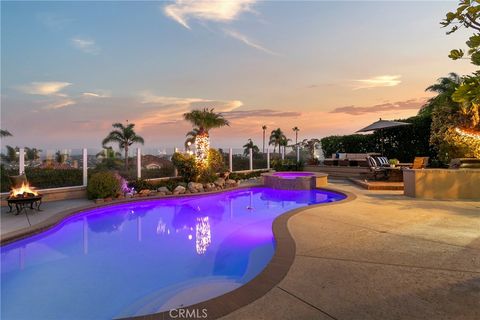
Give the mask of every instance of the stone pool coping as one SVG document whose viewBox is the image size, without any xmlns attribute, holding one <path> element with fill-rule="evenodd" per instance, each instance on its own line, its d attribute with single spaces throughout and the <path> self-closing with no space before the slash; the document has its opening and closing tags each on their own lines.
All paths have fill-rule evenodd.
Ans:
<svg viewBox="0 0 480 320">
<path fill-rule="evenodd" d="M 205 319 L 217 319 L 245 306 L 262 297 L 277 285 L 287 274 L 294 260 L 296 251 L 296 244 L 288 229 L 288 219 L 308 209 L 338 204 L 352 201 L 356 199 L 356 194 L 334 188 L 323 187 L 318 189 L 345 195 L 345 199 L 333 202 L 316 204 L 299 208 L 283 213 L 273 221 L 272 228 L 276 245 L 274 255 L 268 264 L 255 278 L 238 288 L 219 296 L 193 305 L 181 308 L 188 314 L 196 314 L 206 308 L 208 315 Z M 133 198 L 107 203 L 89 205 L 67 210 L 60 212 L 40 223 L 33 226 L 8 233 L 0 239 L 1 246 L 41 233 L 55 227 L 70 217 L 88 210 L 133 202 L 174 198 L 183 198 L 214 194 L 242 189 L 263 187 L 263 185 L 251 185 L 203 193 L 161 196 L 156 196 L 141 198 Z M 123 318 L 122 319 L 148 320 L 159 319 L 179 319 L 177 314 L 171 315 L 169 311 L 164 311 L 159 313 Z"/>
</svg>

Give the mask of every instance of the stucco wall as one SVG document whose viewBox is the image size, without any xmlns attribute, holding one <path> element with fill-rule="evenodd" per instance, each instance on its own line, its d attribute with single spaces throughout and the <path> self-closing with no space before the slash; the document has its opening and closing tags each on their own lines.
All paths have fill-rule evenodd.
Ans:
<svg viewBox="0 0 480 320">
<path fill-rule="evenodd" d="M 415 170 L 407 169 L 403 171 L 404 183 L 404 193 L 406 196 L 431 199 L 476 199 L 480 200 L 480 169 L 423 169 Z"/>
</svg>

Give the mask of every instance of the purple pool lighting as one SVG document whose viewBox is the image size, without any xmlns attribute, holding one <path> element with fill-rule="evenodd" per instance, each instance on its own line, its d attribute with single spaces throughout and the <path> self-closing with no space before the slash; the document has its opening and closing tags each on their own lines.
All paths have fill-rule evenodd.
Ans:
<svg viewBox="0 0 480 320">
<path fill-rule="evenodd" d="M 288 211 L 314 204 L 343 200 L 345 195 L 321 190 L 276 190 L 268 188 L 251 188 L 210 195 L 150 200 L 120 204 L 89 210 L 65 220 L 59 225 L 45 232 L 1 247 L 1 319 L 109 319 L 156 313 L 205 301 L 236 289 L 250 281 L 265 268 L 273 256 L 276 247 L 272 231 L 272 223 L 275 218 Z"/>
</svg>

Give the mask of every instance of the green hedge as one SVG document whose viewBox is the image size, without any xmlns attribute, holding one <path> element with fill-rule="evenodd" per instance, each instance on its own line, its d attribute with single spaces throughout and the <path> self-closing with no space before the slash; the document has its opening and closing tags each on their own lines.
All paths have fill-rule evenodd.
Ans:
<svg viewBox="0 0 480 320">
<path fill-rule="evenodd" d="M 55 188 L 59 187 L 78 186 L 83 185 L 83 175 L 81 169 L 67 169 L 69 170 L 53 169 L 26 168 L 25 173 L 30 184 L 32 186 L 38 189 Z M 8 192 L 10 189 L 10 183 L 8 176 L 18 175 L 18 169 L 12 169 L 8 170 L 1 166 L 1 192 Z"/>
<path fill-rule="evenodd" d="M 339 136 L 331 136 L 321 139 L 322 150 L 326 158 L 330 158 L 332 154 L 339 153 L 363 153 L 372 152 L 381 153 L 382 147 L 382 138 L 384 142 L 383 151 L 383 155 L 389 158 L 395 158 L 400 160 L 400 162 L 412 162 L 415 156 L 426 156 L 430 157 L 430 162 L 438 167 L 437 154 L 433 148 L 429 145 L 431 120 L 430 117 L 415 116 L 401 121 L 411 123 L 411 125 L 398 127 L 377 131 L 371 134 L 362 135 L 358 134 Z"/>
</svg>

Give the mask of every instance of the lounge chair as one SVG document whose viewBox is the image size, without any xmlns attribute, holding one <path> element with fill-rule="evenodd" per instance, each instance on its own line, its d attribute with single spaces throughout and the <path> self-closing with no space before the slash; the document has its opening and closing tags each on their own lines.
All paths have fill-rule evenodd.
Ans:
<svg viewBox="0 0 480 320">
<path fill-rule="evenodd" d="M 374 179 L 377 180 L 377 177 L 379 173 L 382 173 L 383 174 L 385 179 L 387 178 L 387 169 L 380 164 L 374 157 L 368 156 L 367 159 L 367 161 L 369 165 L 370 170 L 373 174 L 374 175 Z"/>
</svg>

